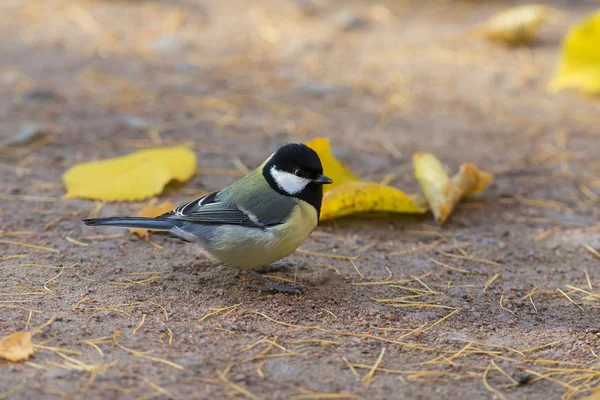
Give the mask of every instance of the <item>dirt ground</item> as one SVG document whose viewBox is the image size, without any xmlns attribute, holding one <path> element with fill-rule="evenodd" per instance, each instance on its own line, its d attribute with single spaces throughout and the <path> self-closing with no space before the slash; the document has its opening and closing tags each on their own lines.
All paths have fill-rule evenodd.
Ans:
<svg viewBox="0 0 600 400">
<path fill-rule="evenodd" d="M 42 134 L 32 145 L 0 151 L 0 336 L 34 328 L 35 357 L 24 363 L 0 362 L 0 398 L 29 399 L 161 399 L 281 398 L 540 399 L 579 398 L 600 384 L 600 259 L 588 249 L 600 249 L 600 142 L 598 101 L 572 93 L 548 94 L 545 86 L 555 67 L 560 41 L 570 25 L 599 5 L 593 1 L 554 1 L 562 14 L 543 29 L 540 40 L 529 48 L 505 49 L 472 37 L 468 29 L 495 12 L 517 3 L 501 1 L 263 1 L 130 1 L 3 0 L 0 9 L 0 140 L 6 144 L 29 122 Z M 180 203 L 233 182 L 244 165 L 253 169 L 275 148 L 284 142 L 309 140 L 317 136 L 330 136 L 337 155 L 361 177 L 378 180 L 395 173 L 392 184 L 410 191 L 417 190 L 410 164 L 414 151 L 431 151 L 453 170 L 468 160 L 497 175 L 491 188 L 460 206 L 440 231 L 430 217 L 352 218 L 323 223 L 290 259 L 299 269 L 276 273 L 279 278 L 294 279 L 308 289 L 300 296 L 254 292 L 246 288 L 253 278 L 206 260 L 194 247 L 155 234 L 148 243 L 119 229 L 88 228 L 79 221 L 89 215 L 133 215 L 143 203 L 98 203 L 82 200 L 62 200 L 61 173 L 77 162 L 110 157 L 153 146 L 190 142 L 197 153 L 199 172 L 189 183 L 170 186 L 160 199 Z M 57 250 L 24 247 L 15 241 Z"/>
</svg>

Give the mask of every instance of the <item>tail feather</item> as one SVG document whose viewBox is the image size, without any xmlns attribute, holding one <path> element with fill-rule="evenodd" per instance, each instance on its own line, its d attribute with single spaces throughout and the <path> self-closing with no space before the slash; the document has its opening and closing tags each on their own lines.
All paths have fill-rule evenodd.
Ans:
<svg viewBox="0 0 600 400">
<path fill-rule="evenodd" d="M 109 218 L 92 218 L 83 220 L 84 223 L 89 226 L 115 226 L 133 228 L 137 228 L 160 231 L 168 231 L 175 227 L 177 223 L 176 221 L 168 219 L 133 217 L 111 217 Z"/>
</svg>

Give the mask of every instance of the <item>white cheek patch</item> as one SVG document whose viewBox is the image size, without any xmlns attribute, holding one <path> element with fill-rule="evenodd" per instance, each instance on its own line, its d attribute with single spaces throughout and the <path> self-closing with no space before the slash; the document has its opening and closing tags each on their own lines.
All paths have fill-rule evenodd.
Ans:
<svg viewBox="0 0 600 400">
<path fill-rule="evenodd" d="M 311 180 L 297 176 L 291 173 L 284 171 L 278 170 L 274 165 L 270 170 L 271 175 L 281 190 L 282 190 L 291 195 L 297 194 L 303 190 L 311 181 Z"/>
</svg>

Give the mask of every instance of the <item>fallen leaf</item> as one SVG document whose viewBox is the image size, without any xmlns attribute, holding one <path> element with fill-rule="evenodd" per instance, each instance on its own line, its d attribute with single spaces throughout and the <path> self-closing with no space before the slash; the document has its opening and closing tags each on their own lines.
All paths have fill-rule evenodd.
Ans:
<svg viewBox="0 0 600 400">
<path fill-rule="evenodd" d="M 596 12 L 573 26 L 565 37 L 561 46 L 561 52 L 558 67 L 548 86 L 549 90 L 555 92 L 565 88 L 575 88 L 587 93 L 600 93 L 600 10 Z"/>
<path fill-rule="evenodd" d="M 141 217 L 146 217 L 153 218 L 163 214 L 174 209 L 175 208 L 174 204 L 169 201 L 157 204 L 157 198 L 152 198 L 147 205 L 142 208 L 137 214 L 136 216 Z M 130 232 L 139 236 L 145 240 L 149 240 L 149 231 L 144 229 L 138 228 L 129 228 Z"/>
<path fill-rule="evenodd" d="M 168 182 L 175 180 L 182 182 L 188 180 L 194 173 L 196 169 L 196 157 L 193 151 L 184 147 L 173 147 L 143 150 L 124 156 L 111 159 L 84 163 L 73 166 L 62 175 L 67 191 L 65 198 L 83 198 L 110 201 L 131 201 L 142 200 L 160 193 Z"/>
<path fill-rule="evenodd" d="M 349 168 L 335 158 L 331 150 L 329 139 L 320 137 L 304 144 L 311 148 L 319 155 L 323 168 L 324 174 L 333 180 L 332 184 L 323 186 L 324 193 L 346 184 L 346 183 L 360 180 Z"/>
<path fill-rule="evenodd" d="M 32 336 L 30 332 L 19 332 L 10 335 L 0 340 L 0 359 L 4 359 L 13 362 L 28 360 L 34 353 L 33 345 L 31 339 Z"/>
<path fill-rule="evenodd" d="M 466 163 L 462 164 L 459 171 L 454 177 L 450 178 L 440 161 L 434 155 L 427 153 L 415 153 L 413 156 L 413 163 L 415 170 L 416 177 L 420 185 L 438 224 L 443 224 L 459 201 L 464 197 L 473 195 L 481 191 L 487 187 L 493 179 L 493 175 L 479 170 L 473 163 Z"/>
<path fill-rule="evenodd" d="M 334 183 L 330 185 L 324 185 L 324 196 L 320 216 L 320 220 L 327 220 L 358 213 L 373 212 L 421 213 L 427 212 L 427 206 L 420 196 L 409 195 L 399 189 L 373 182 L 362 181 L 346 166 L 337 160 L 331 150 L 329 140 L 325 138 L 316 138 L 306 144 L 318 153 L 322 163 L 324 174 L 332 179 Z"/>
<path fill-rule="evenodd" d="M 328 192 L 324 195 L 320 218 L 322 220 L 332 219 L 357 213 L 370 212 L 376 211 L 381 212 L 412 213 L 422 214 L 428 210 L 427 206 L 418 200 L 418 196 L 411 196 L 399 189 L 373 182 L 356 181 L 347 183 Z"/>
<path fill-rule="evenodd" d="M 548 19 L 550 14 L 551 8 L 545 5 L 531 4 L 514 7 L 500 12 L 494 15 L 474 31 L 491 41 L 511 46 L 515 46 L 529 43 L 535 40 L 538 36 L 541 27 Z"/>
<path fill-rule="evenodd" d="M 583 400 L 600 400 L 600 386 L 592 389 L 591 389 L 593 393 L 583 398 L 580 399 Z"/>
</svg>

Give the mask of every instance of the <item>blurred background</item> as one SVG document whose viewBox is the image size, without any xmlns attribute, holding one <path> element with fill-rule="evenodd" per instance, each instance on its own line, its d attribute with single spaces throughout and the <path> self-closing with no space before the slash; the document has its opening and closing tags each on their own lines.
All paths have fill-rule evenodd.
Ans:
<svg viewBox="0 0 600 400">
<path fill-rule="evenodd" d="M 547 88 L 561 61 L 561 44 L 571 28 L 600 8 L 598 0 L 555 0 L 507 14 L 498 14 L 529 3 L 504 0 L 391 0 L 387 1 L 259 0 L 0 0 L 0 229 L 61 251 L 60 255 L 13 247 L 6 257 L 36 256 L 25 261 L 49 265 L 83 263 L 51 282 L 57 270 L 22 267 L 20 258 L 6 259 L 11 268 L 0 268 L 0 280 L 9 288 L 60 284 L 61 297 L 45 296 L 30 305 L 41 309 L 25 325 L 38 326 L 58 312 L 48 337 L 59 337 L 52 345 L 75 347 L 89 364 L 121 360 L 108 376 L 129 392 L 100 385 L 74 389 L 73 382 L 87 373 L 65 380 L 47 360 L 64 362 L 56 353 L 39 353 L 46 370 L 18 365 L 0 378 L 0 394 L 29 378 L 21 398 L 54 390 L 64 399 L 86 394 L 136 397 L 162 394 L 145 377 L 183 398 L 241 397 L 239 391 L 214 374 L 240 359 L 239 351 L 269 334 L 291 347 L 296 332 L 258 317 L 253 310 L 304 324 L 321 324 L 337 331 L 366 332 L 445 348 L 439 354 L 458 352 L 465 342 L 448 342 L 446 333 L 524 349 L 559 340 L 565 347 L 549 347 L 534 356 L 597 368 L 597 293 L 590 297 L 565 287 L 565 283 L 597 290 L 600 166 L 599 96 L 571 90 L 552 92 Z M 411 155 L 418 151 L 432 152 L 454 171 L 467 160 L 496 175 L 494 182 L 479 199 L 461 205 L 440 234 L 429 220 L 386 219 L 327 222 L 303 247 L 315 253 L 296 253 L 291 259 L 301 263 L 299 281 L 311 288 L 305 298 L 268 297 L 247 291 L 236 272 L 217 265 L 207 269 L 194 249 L 158 237 L 154 247 L 130 235 L 100 239 L 79 221 L 88 214 L 135 215 L 142 203 L 94 203 L 83 200 L 63 200 L 62 172 L 76 163 L 122 155 L 144 148 L 185 144 L 197 153 L 198 172 L 190 182 L 164 194 L 174 204 L 225 186 L 260 164 L 269 153 L 285 142 L 310 140 L 318 136 L 330 137 L 335 154 L 363 179 L 388 182 L 411 193 L 419 189 L 412 172 Z M 492 358 L 482 357 L 469 373 L 428 382 L 420 375 L 404 387 L 396 376 L 379 374 L 369 391 L 341 359 L 374 364 L 383 341 L 304 330 L 304 341 L 320 334 L 340 347 L 302 346 L 302 356 L 236 365 L 230 378 L 260 396 L 308 398 L 304 389 L 387 398 L 400 387 L 428 398 L 468 398 L 492 396 L 483 385 Z M 382 280 L 388 273 L 425 291 L 409 277 L 423 276 L 444 302 L 463 312 L 437 326 L 448 311 L 390 308 L 373 299 L 398 296 L 394 287 L 349 285 L 363 279 Z M 147 362 L 137 369 L 138 357 L 105 344 L 106 360 L 79 340 L 111 335 L 121 328 L 130 342 L 186 366 L 185 372 Z M 439 366 L 426 363 L 438 354 L 386 344 L 385 367 L 420 370 Z M 563 381 L 511 386 L 510 398 L 558 398 L 577 377 L 561 374 Z M 0 329 L 4 335 L 23 329 L 27 315 L 16 309 L 2 309 Z M 139 301 L 139 308 L 74 311 L 87 293 L 103 306 Z M 151 283 L 123 285 L 121 272 L 142 273 L 150 268 L 159 271 Z M 196 323 L 202 314 L 243 303 L 229 318 Z M 439 245 L 455 272 L 432 264 L 430 251 Z M 205 385 L 198 395 L 197 382 L 184 380 L 193 375 L 214 377 L 224 387 Z M 516 379 L 523 365 L 497 360 Z M 324 252 L 362 256 L 355 264 L 342 257 L 323 258 Z M 504 390 L 507 378 L 496 371 L 491 384 Z M 582 46 L 582 54 L 594 56 L 600 41 Z M 148 314 L 148 323 L 134 338 L 136 324 Z M 164 343 L 166 329 L 174 331 L 173 347 Z M 65 237 L 92 237 L 88 243 L 67 241 Z M 578 305 L 556 292 L 558 287 L 569 293 Z M 163 303 L 170 320 L 149 299 Z M 391 331 L 368 331 L 372 323 Z M 585 382 L 598 383 L 598 370 Z M 529 366 L 544 374 L 542 362 Z M 422 326 L 437 327 L 421 336 Z M 571 395 L 591 389 L 583 384 Z"/>
</svg>

